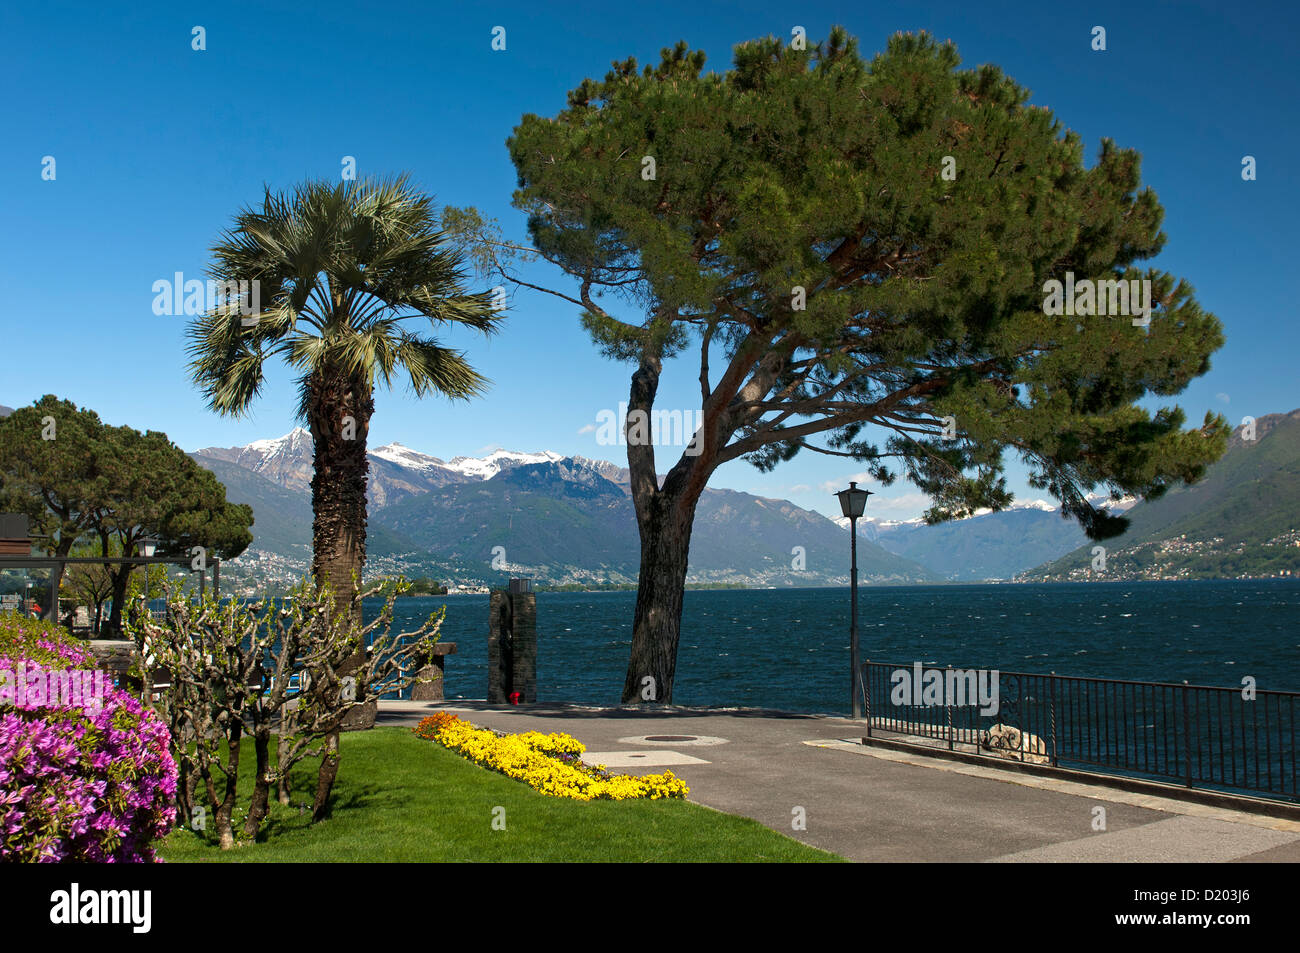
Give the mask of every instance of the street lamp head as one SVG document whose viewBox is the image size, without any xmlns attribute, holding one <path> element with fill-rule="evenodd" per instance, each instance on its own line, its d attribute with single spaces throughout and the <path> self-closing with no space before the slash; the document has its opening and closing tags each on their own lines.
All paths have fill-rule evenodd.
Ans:
<svg viewBox="0 0 1300 953">
<path fill-rule="evenodd" d="M 848 489 L 840 491 L 836 494 L 839 499 L 843 515 L 854 520 L 863 516 L 868 497 L 873 492 L 863 489 L 859 489 L 856 482 L 851 482 Z"/>
<path fill-rule="evenodd" d="M 158 540 L 156 537 L 148 536 L 138 539 L 138 552 L 140 556 L 147 557 L 153 557 L 156 551 Z"/>
</svg>

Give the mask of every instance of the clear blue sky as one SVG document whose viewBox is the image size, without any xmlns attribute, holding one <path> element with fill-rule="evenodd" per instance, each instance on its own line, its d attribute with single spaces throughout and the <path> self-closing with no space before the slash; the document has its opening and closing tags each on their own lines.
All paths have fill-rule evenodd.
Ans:
<svg viewBox="0 0 1300 953">
<path fill-rule="evenodd" d="M 524 112 L 558 112 L 569 89 L 630 54 L 645 62 L 680 39 L 708 52 L 710 69 L 726 68 L 736 42 L 801 26 L 816 40 L 840 22 L 873 54 L 894 31 L 926 29 L 957 44 L 965 66 L 996 62 L 1087 142 L 1090 163 L 1102 135 L 1142 152 L 1144 182 L 1155 189 L 1166 211 L 1167 248 L 1155 264 L 1187 279 L 1226 326 L 1228 342 L 1209 373 L 1179 398 L 1194 423 L 1210 408 L 1232 419 L 1296 408 L 1298 343 L 1294 275 L 1300 69 L 1300 18 L 1293 3 L 904 3 L 391 4 L 350 3 L 197 5 L 7 4 L 0 16 L 0 71 L 6 96 L 0 267 L 5 303 L 0 325 L 0 403 L 19 407 L 50 391 L 96 410 L 107 422 L 165 431 L 181 447 L 229 446 L 284 433 L 294 425 L 291 376 L 277 367 L 251 419 L 222 419 L 207 411 L 184 371 L 184 318 L 153 315 L 151 284 L 176 272 L 203 278 L 210 244 L 241 206 L 258 200 L 264 183 L 283 189 L 307 177 L 338 177 L 343 155 L 356 156 L 359 175 L 408 171 L 443 203 L 478 206 L 520 237 L 523 218 L 508 204 L 516 179 L 503 143 Z M 625 462 L 621 447 L 601 447 L 583 427 L 627 397 L 628 369 L 599 358 L 567 305 L 533 293 L 515 297 L 506 333 L 487 343 L 467 334 L 450 336 L 495 383 L 487 398 L 470 404 L 415 400 L 400 391 L 379 394 L 370 445 L 396 441 L 445 458 L 493 448 L 550 449 Z M 740 461 L 721 469 L 711 483 L 778 497 L 834 514 L 838 507 L 823 487 L 842 486 L 859 466 L 806 453 L 765 476 Z M 666 408 L 699 406 L 691 368 L 670 365 L 659 405 Z M 871 502 L 876 516 L 911 517 L 924 507 L 914 490 L 898 485 Z M 1241 180 L 1242 156 L 1258 159 L 1258 181 Z M 1089 48 L 1094 25 L 1107 28 L 1107 51 Z M 205 27 L 207 51 L 191 50 L 191 29 Z M 491 50 L 491 30 L 505 26 L 507 50 Z M 42 157 L 55 157 L 57 179 L 42 181 Z"/>
</svg>

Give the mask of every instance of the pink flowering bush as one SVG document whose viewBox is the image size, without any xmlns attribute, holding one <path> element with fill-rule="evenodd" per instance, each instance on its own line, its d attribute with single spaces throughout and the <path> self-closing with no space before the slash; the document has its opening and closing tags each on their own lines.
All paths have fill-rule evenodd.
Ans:
<svg viewBox="0 0 1300 953">
<path fill-rule="evenodd" d="M 0 613 L 0 655 L 8 657 L 21 657 L 39 665 L 55 668 L 93 667 L 95 662 L 94 656 L 86 642 L 74 638 L 64 629 L 46 622 L 31 619 L 18 613 Z"/>
<path fill-rule="evenodd" d="M 32 690 L 16 691 L 18 670 L 32 683 L 47 670 L 92 669 L 95 659 L 87 646 L 53 624 L 0 613 L 0 779 L 0 861 L 44 862 L 63 861 L 116 862 L 150 862 L 156 859 L 150 842 L 166 833 L 174 822 L 177 769 L 169 749 L 170 735 L 161 720 L 134 698 L 108 684 L 92 704 Z"/>
</svg>

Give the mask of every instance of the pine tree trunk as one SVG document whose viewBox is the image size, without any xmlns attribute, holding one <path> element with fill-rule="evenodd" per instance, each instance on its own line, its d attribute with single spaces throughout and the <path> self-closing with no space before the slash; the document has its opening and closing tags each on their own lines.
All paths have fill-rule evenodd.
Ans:
<svg viewBox="0 0 1300 953">
<path fill-rule="evenodd" d="M 64 573 L 64 564 L 60 563 L 50 570 L 51 587 L 49 603 L 42 618 L 58 623 L 58 616 L 59 594 Z M 69 556 L 73 545 L 74 539 L 61 539 L 55 550 L 55 555 L 60 558 Z"/>
<path fill-rule="evenodd" d="M 373 400 L 368 384 L 326 369 L 313 376 L 309 384 L 309 421 L 314 442 L 313 513 L 313 574 L 318 586 L 329 585 L 334 595 L 336 611 L 350 611 L 354 588 L 360 585 L 365 559 L 368 463 L 366 452 L 369 420 L 373 412 Z M 326 738 L 326 753 L 321 761 L 313 818 L 323 817 L 338 768 L 339 734 L 337 730 Z M 359 647 L 356 654 L 338 670 L 341 678 L 364 663 L 364 647 Z M 356 687 L 360 711 L 373 711 L 373 704 L 365 705 L 364 686 Z M 354 727 L 370 727 L 364 723 L 351 722 Z M 356 622 L 361 622 L 358 604 Z"/>
<path fill-rule="evenodd" d="M 122 617 L 131 567 L 125 565 L 111 573 L 112 587 L 112 606 L 106 632 L 108 638 L 119 639 L 123 638 L 122 623 Z"/>
<path fill-rule="evenodd" d="M 682 494 L 667 496 L 661 490 L 652 505 L 653 516 L 641 526 L 641 558 L 631 654 L 622 697 L 623 704 L 671 703 L 672 699 L 691 532 L 697 499 Z"/>
<path fill-rule="evenodd" d="M 635 436 L 632 414 L 652 414 L 662 365 L 656 353 L 646 352 L 632 378 L 629 400 L 629 419 L 625 422 L 631 490 L 641 543 L 641 554 L 632 648 L 622 696 L 623 704 L 659 703 L 670 704 L 672 699 L 690 540 L 697 503 L 716 464 L 716 435 L 702 440 L 694 451 L 684 451 L 661 484 L 657 475 L 654 446 Z"/>
</svg>

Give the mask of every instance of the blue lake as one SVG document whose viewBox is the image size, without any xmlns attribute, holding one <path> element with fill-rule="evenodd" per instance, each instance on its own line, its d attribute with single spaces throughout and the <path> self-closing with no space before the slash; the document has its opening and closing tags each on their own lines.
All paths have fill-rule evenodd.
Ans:
<svg viewBox="0 0 1300 953">
<path fill-rule="evenodd" d="M 896 587 L 862 587 L 859 591 L 860 642 L 863 660 L 1095 677 L 1232 686 L 1253 675 L 1260 689 L 1300 691 L 1300 580 L 1266 580 Z M 848 713 L 849 593 L 846 589 L 704 590 L 686 592 L 674 701 L 680 705 L 761 707 L 815 713 Z M 538 700 L 617 705 L 628 660 L 635 593 L 538 593 Z M 447 605 L 442 641 L 456 641 L 459 651 L 447 659 L 445 690 L 448 698 L 484 698 L 487 690 L 487 595 L 407 598 L 398 602 L 395 632 L 415 627 L 429 612 Z"/>
</svg>

